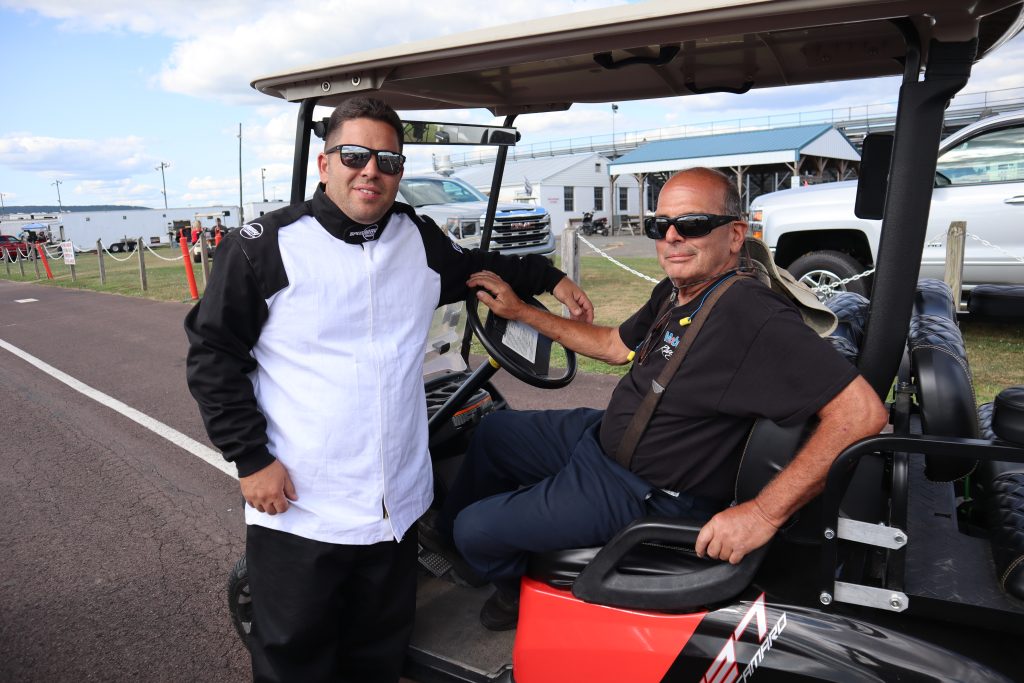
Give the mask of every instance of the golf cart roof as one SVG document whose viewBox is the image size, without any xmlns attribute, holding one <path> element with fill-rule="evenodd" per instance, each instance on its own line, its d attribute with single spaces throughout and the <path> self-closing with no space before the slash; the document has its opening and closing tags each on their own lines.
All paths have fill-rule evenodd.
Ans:
<svg viewBox="0 0 1024 683">
<path fill-rule="evenodd" d="M 1022 0 L 815 0 L 656 0 L 649 2 L 552 17 L 358 53 L 258 79 L 251 84 L 261 92 L 295 102 L 317 97 L 318 104 L 332 106 L 357 93 L 371 93 L 388 101 L 396 110 L 486 108 L 496 115 L 563 110 L 575 102 L 609 102 L 717 92 L 744 92 L 748 89 L 903 74 L 907 46 L 901 30 L 912 24 L 920 37 L 922 63 L 927 63 L 928 40 L 964 41 L 977 36 L 979 58 L 1019 32 L 1023 23 Z"/>
</svg>

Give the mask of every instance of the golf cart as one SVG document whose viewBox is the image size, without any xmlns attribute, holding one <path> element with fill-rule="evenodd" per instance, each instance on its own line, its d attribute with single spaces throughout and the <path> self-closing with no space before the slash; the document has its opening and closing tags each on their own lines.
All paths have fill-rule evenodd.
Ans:
<svg viewBox="0 0 1024 683">
<path fill-rule="evenodd" d="M 487 108 L 510 130 L 517 115 L 568 109 L 574 102 L 624 101 L 902 74 L 892 156 L 862 174 L 864 212 L 884 215 L 871 302 L 855 295 L 835 297 L 832 304 L 841 321 L 834 341 L 891 407 L 891 430 L 848 447 L 832 466 L 825 491 L 784 527 L 773 541 L 735 566 L 696 558 L 691 549 L 698 529 L 679 520 L 640 519 L 603 546 L 536 555 L 522 584 L 518 630 L 488 633 L 477 622 L 477 611 L 490 591 L 463 585 L 442 559 L 423 551 L 415 630 L 405 673 L 418 682 L 677 681 L 1008 681 L 1024 679 L 1019 651 L 1024 624 L 1024 387 L 1008 389 L 980 417 L 948 287 L 918 280 L 943 110 L 967 81 L 973 63 L 1022 30 L 1024 0 L 783 0 L 680 3 L 672 0 L 574 14 L 379 50 L 260 79 L 253 84 L 259 91 L 300 103 L 291 200 L 303 201 L 315 106 L 334 106 L 353 94 L 373 94 L 400 110 Z M 472 297 L 464 312 L 453 306 L 440 310 L 427 352 L 426 383 L 438 505 L 474 426 L 485 413 L 506 407 L 490 381 L 499 366 L 532 385 L 556 388 L 573 379 L 571 353 L 564 373 L 547 368 L 551 344 L 537 338 L 538 360 L 527 364 L 501 340 L 501 319 L 480 320 Z M 804 433 L 759 420 L 753 427 L 736 481 L 736 499 L 749 500 L 792 457 Z M 230 577 L 228 603 L 244 640 L 251 607 L 243 556 Z M 507 148 L 516 136 L 501 134 L 482 246 L 487 249 Z M 468 347 L 456 327 L 465 317 L 495 361 L 470 369 Z"/>
</svg>

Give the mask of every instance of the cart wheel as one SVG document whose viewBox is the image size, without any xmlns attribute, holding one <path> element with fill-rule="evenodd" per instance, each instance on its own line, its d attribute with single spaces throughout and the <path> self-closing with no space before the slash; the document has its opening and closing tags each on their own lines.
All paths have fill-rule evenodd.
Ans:
<svg viewBox="0 0 1024 683">
<path fill-rule="evenodd" d="M 246 556 L 244 553 L 239 559 L 231 571 L 227 585 L 228 593 L 228 604 L 232 622 L 243 644 L 248 648 L 248 640 L 252 625 L 252 600 L 249 587 Z"/>
</svg>

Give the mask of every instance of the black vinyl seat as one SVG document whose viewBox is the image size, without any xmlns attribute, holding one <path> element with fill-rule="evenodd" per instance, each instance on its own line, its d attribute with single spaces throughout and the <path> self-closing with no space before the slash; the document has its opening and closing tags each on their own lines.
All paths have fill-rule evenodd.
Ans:
<svg viewBox="0 0 1024 683">
<path fill-rule="evenodd" d="M 909 328 L 907 343 L 911 376 L 915 384 L 923 432 L 930 435 L 972 438 L 979 438 L 975 393 L 964 341 L 956 319 L 951 289 L 944 282 L 932 279 L 922 279 L 919 283 Z M 926 458 L 926 476 L 933 481 L 955 481 L 967 476 L 975 469 L 976 461 L 931 455 Z"/>
</svg>

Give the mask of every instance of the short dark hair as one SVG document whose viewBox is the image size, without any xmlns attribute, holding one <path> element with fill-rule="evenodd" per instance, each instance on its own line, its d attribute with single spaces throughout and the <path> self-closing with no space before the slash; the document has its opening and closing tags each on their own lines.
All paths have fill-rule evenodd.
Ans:
<svg viewBox="0 0 1024 683">
<path fill-rule="evenodd" d="M 362 96 L 358 96 L 347 100 L 335 108 L 330 118 L 324 139 L 326 144 L 334 132 L 339 129 L 345 121 L 362 118 L 366 118 L 380 121 L 389 125 L 395 130 L 399 147 L 398 152 L 402 151 L 404 136 L 403 126 L 400 118 L 391 106 L 379 99 Z"/>
</svg>

